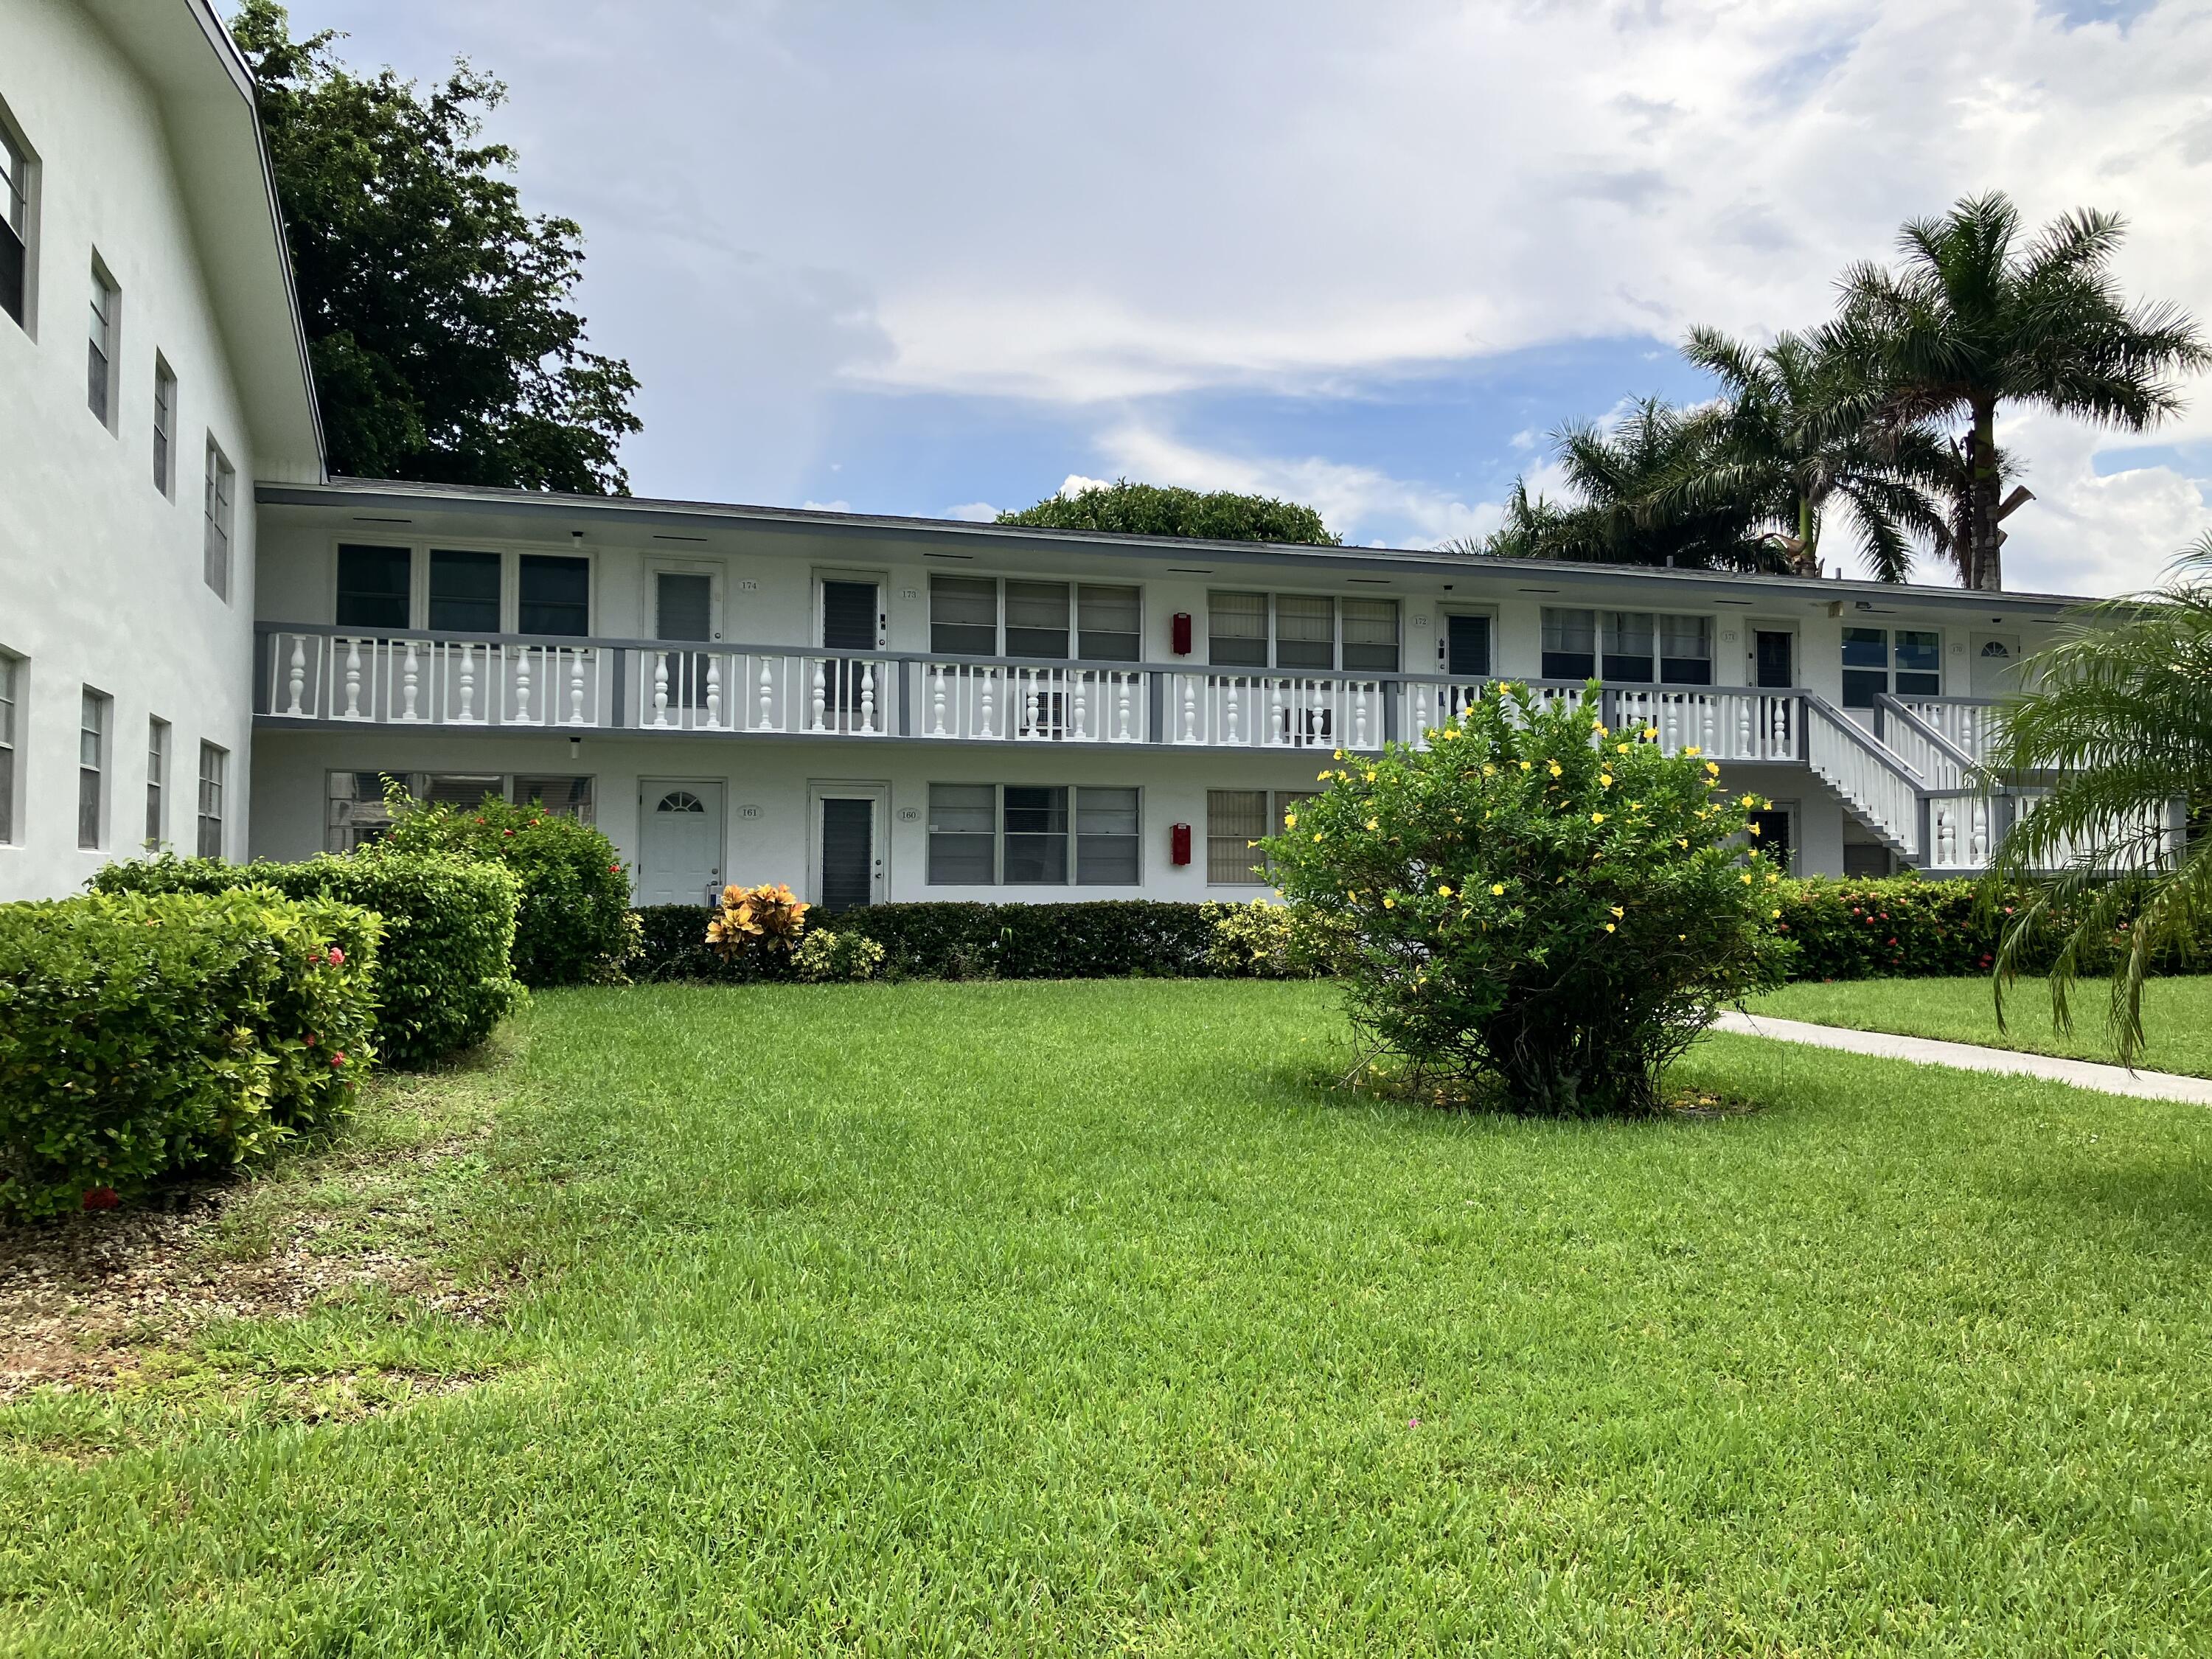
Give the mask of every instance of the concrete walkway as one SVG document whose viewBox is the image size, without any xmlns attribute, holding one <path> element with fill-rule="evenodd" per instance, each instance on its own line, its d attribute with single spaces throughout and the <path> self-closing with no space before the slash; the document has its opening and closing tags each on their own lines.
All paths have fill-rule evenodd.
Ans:
<svg viewBox="0 0 2212 1659">
<path fill-rule="evenodd" d="M 1880 1033 L 1723 1010 L 1711 1029 L 1915 1062 L 1990 1073 L 2027 1075 L 2110 1093 L 2212 1105 L 2212 1079 L 2148 1072 L 2130 1072 L 2124 1067 L 1946 1041 Z"/>
</svg>

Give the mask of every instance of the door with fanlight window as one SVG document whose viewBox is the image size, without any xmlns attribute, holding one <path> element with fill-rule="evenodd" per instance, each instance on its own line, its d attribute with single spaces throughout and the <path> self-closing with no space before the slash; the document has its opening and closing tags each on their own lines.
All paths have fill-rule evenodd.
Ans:
<svg viewBox="0 0 2212 1659">
<path fill-rule="evenodd" d="M 640 904 L 706 904 L 719 894 L 722 884 L 723 785 L 718 781 L 682 780 L 641 780 L 639 794 L 640 849 L 634 874 Z"/>
</svg>

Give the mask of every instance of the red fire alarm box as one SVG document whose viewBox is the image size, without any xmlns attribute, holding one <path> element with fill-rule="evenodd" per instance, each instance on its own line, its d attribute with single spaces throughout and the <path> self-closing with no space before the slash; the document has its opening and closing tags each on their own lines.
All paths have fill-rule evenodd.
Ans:
<svg viewBox="0 0 2212 1659">
<path fill-rule="evenodd" d="M 1192 862 L 1192 830 L 1188 823 L 1178 823 L 1172 825 L 1170 830 L 1171 850 L 1170 854 L 1171 864 L 1179 866 L 1187 866 Z"/>
<path fill-rule="evenodd" d="M 1171 641 L 1173 653 L 1177 655 L 1189 655 L 1193 648 L 1193 620 L 1189 612 L 1174 613 L 1171 621 Z"/>
</svg>

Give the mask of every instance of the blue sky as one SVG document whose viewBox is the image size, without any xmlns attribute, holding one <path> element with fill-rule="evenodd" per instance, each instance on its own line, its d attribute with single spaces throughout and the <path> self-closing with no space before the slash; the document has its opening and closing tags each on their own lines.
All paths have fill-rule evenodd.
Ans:
<svg viewBox="0 0 2212 1659">
<path fill-rule="evenodd" d="M 511 86 L 495 131 L 520 147 L 526 200 L 584 224 L 593 343 L 640 373 L 646 429 L 625 453 L 639 493 L 969 517 L 1036 500 L 1073 476 L 1261 489 L 1310 500 L 1354 541 L 1418 544 L 1489 529 L 1516 473 L 1546 477 L 1545 434 L 1643 394 L 1700 395 L 1673 344 L 1696 321 L 1757 337 L 1819 319 L 1847 260 L 1885 256 L 1899 222 L 1973 190 L 2007 187 L 2035 220 L 2085 204 L 2121 210 L 2134 227 L 2120 266 L 2130 289 L 2212 315 L 2212 260 L 2200 222 L 2212 161 L 2212 9 L 2173 0 L 1825 0 L 1689 6 L 1662 1 L 1117 0 L 1113 4 L 740 0 L 301 0 L 295 26 L 343 28 L 347 58 L 426 77 L 463 54 Z M 2040 499 L 2013 521 L 2011 585 L 2103 592 L 2141 584 L 2209 522 L 2212 412 L 2195 410 L 2161 433 L 2103 434 L 2028 412 L 2004 431 Z"/>
</svg>

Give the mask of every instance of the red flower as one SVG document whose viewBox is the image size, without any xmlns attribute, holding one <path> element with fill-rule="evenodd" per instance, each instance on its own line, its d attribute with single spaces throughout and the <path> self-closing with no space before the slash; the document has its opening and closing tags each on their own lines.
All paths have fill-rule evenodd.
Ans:
<svg viewBox="0 0 2212 1659">
<path fill-rule="evenodd" d="M 315 1046 L 318 1041 L 317 1035 L 312 1032 L 307 1035 L 305 1041 L 307 1046 Z"/>
<path fill-rule="evenodd" d="M 514 832 L 512 829 L 507 829 L 502 831 L 502 836 L 510 839 L 514 836 Z"/>
<path fill-rule="evenodd" d="M 327 952 L 327 960 L 331 966 L 342 966 L 346 959 L 343 950 L 332 945 Z"/>
<path fill-rule="evenodd" d="M 619 873 L 621 869 L 619 863 L 610 864 L 609 869 L 611 872 Z"/>
<path fill-rule="evenodd" d="M 82 1207 L 86 1210 L 106 1210 L 114 1208 L 119 1204 L 119 1195 L 112 1187 L 101 1186 L 85 1190 L 82 1199 Z"/>
<path fill-rule="evenodd" d="M 337 1068 L 343 1066 L 346 1058 L 343 1051 L 339 1051 L 334 1054 L 330 1062 L 332 1068 Z"/>
</svg>

